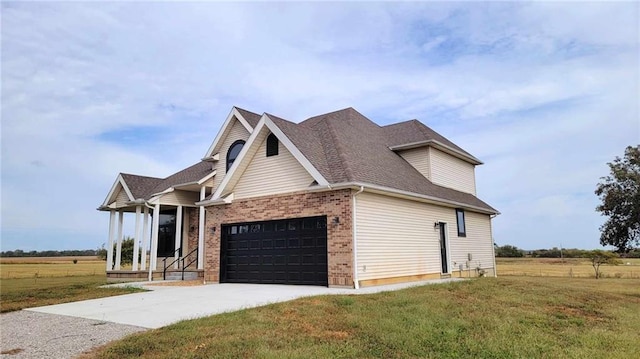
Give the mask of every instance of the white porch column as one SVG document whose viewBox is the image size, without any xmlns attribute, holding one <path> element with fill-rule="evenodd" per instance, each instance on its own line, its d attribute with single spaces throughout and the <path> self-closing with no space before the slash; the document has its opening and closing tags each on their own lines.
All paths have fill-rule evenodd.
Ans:
<svg viewBox="0 0 640 359">
<path fill-rule="evenodd" d="M 156 269 L 157 255 L 157 251 L 159 228 L 160 204 L 156 204 L 153 211 L 152 226 L 152 234 L 150 254 L 149 281 L 153 280 L 152 279 L 152 272 Z"/>
<path fill-rule="evenodd" d="M 204 261 L 204 243 L 205 221 L 205 207 L 200 205 L 199 210 L 199 217 L 198 240 L 198 254 L 197 269 L 203 269 Z M 202 185 L 200 192 L 200 200 L 203 201 L 206 196 L 206 187 Z"/>
<path fill-rule="evenodd" d="M 113 268 L 113 248 L 115 232 L 115 220 L 116 218 L 114 209 L 110 211 L 109 234 L 107 246 L 107 251 L 106 270 L 110 272 Z"/>
<path fill-rule="evenodd" d="M 139 263 L 139 250 L 140 230 L 140 218 L 141 210 L 140 206 L 136 206 L 135 223 L 134 246 L 133 251 L 133 255 L 132 270 L 137 272 Z"/>
<path fill-rule="evenodd" d="M 120 270 L 121 268 L 121 251 L 123 236 L 123 217 L 124 213 L 121 209 L 120 211 L 118 211 L 119 216 L 118 217 L 118 232 L 117 236 L 116 253 L 115 266 L 115 270 Z"/>
<path fill-rule="evenodd" d="M 141 259 L 140 270 L 146 270 L 146 253 L 148 249 L 149 228 L 148 221 L 149 214 L 147 206 L 145 204 L 143 214 L 143 232 L 142 236 L 141 255 Z"/>
<path fill-rule="evenodd" d="M 176 220 L 175 241 L 175 245 L 174 260 L 176 260 L 173 266 L 175 269 L 179 267 L 179 263 L 178 261 L 180 253 L 176 250 L 181 247 L 182 241 L 182 229 L 183 211 L 183 207 L 179 204 L 177 208 Z"/>
</svg>

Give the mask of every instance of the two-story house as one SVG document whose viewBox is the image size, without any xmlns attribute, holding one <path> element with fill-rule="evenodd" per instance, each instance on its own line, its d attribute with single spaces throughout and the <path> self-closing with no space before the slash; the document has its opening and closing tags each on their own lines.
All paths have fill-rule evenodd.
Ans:
<svg viewBox="0 0 640 359">
<path fill-rule="evenodd" d="M 299 284 L 354 287 L 455 276 L 495 275 L 491 220 L 498 212 L 476 196 L 475 167 L 482 162 L 417 120 L 379 126 L 352 108 L 316 116 L 296 124 L 270 114 L 260 115 L 234 107 L 205 155 L 198 163 L 166 178 L 120 174 L 99 210 L 110 212 L 107 276 L 111 278 L 156 278 L 167 272 L 185 271 L 211 282 Z M 123 270 L 121 264 L 121 246 L 124 216 L 126 212 L 135 213 L 135 233 L 134 262 L 131 269 Z"/>
</svg>

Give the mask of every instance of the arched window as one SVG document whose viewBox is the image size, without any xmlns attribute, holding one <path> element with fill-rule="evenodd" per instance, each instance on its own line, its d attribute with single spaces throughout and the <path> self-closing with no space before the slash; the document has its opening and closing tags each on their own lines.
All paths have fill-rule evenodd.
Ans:
<svg viewBox="0 0 640 359">
<path fill-rule="evenodd" d="M 267 157 L 274 156 L 278 155 L 279 146 L 279 142 L 276 136 L 272 133 L 267 138 L 266 151 L 266 155 Z"/>
<path fill-rule="evenodd" d="M 233 143 L 229 148 L 226 159 L 226 171 L 228 172 L 229 169 L 238 156 L 241 151 L 241 150 L 245 143 L 246 142 L 242 140 L 238 140 Z"/>
</svg>

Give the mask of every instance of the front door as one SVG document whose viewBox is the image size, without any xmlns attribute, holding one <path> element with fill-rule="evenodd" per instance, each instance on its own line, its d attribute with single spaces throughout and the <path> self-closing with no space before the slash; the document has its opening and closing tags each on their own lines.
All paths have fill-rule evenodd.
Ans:
<svg viewBox="0 0 640 359">
<path fill-rule="evenodd" d="M 447 274 L 445 273 L 449 273 L 448 258 L 447 252 L 446 235 L 446 223 L 439 222 L 440 238 L 440 247 L 441 257 L 442 273 Z"/>
</svg>

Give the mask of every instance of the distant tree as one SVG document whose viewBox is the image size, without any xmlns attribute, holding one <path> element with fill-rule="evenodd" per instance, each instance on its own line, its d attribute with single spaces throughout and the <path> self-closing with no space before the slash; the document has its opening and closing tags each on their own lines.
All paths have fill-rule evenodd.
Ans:
<svg viewBox="0 0 640 359">
<path fill-rule="evenodd" d="M 524 256 L 524 252 L 515 246 L 510 245 L 498 246 L 496 244 L 495 249 L 495 253 L 496 257 L 522 257 Z"/>
<path fill-rule="evenodd" d="M 615 246 L 618 252 L 626 252 L 634 245 L 640 245 L 640 146 L 628 146 L 625 150 L 624 158 L 616 157 L 613 162 L 609 163 L 610 175 L 602 178 L 595 191 L 602 202 L 595 210 L 610 218 L 600 227 L 601 233 L 600 244 Z"/>
<path fill-rule="evenodd" d="M 618 259 L 618 255 L 615 253 L 598 249 L 597 250 L 593 250 L 589 252 L 588 257 L 591 259 L 592 265 L 595 271 L 595 278 L 599 279 L 601 276 L 600 266 L 604 264 L 617 265 L 622 262 Z"/>
<path fill-rule="evenodd" d="M 134 239 L 130 237 L 127 237 L 123 239 L 121 246 L 121 264 L 129 264 L 133 263 L 133 257 Z M 96 254 L 99 259 L 106 260 L 108 254 L 107 249 L 103 246 L 96 251 Z M 117 243 L 113 243 L 113 252 L 115 257 Z"/>
</svg>

